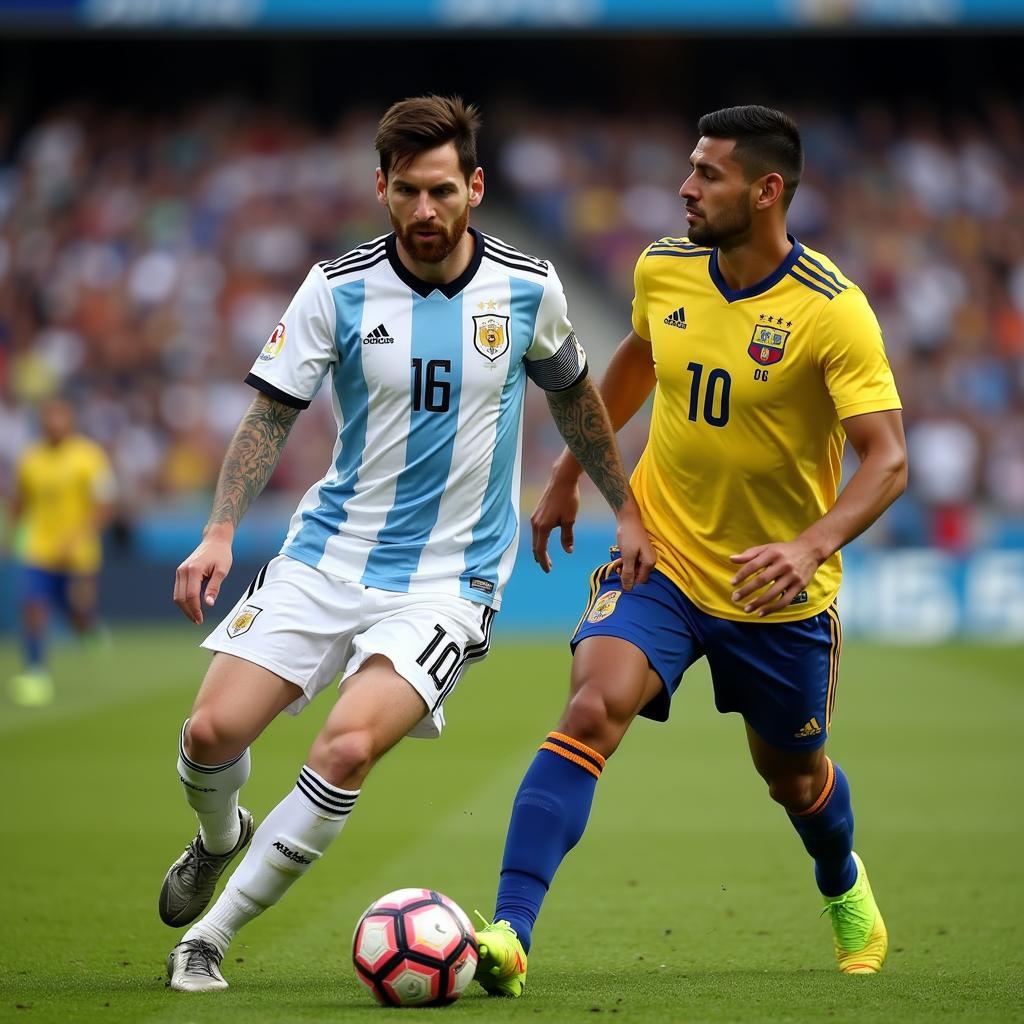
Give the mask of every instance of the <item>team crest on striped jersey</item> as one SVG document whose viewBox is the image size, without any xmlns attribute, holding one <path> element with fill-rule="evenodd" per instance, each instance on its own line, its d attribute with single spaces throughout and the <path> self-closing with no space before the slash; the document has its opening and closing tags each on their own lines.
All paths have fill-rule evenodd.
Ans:
<svg viewBox="0 0 1024 1024">
<path fill-rule="evenodd" d="M 246 604 L 227 627 L 226 631 L 229 637 L 234 639 L 248 631 L 252 625 L 256 617 L 260 614 L 263 609 L 250 604 Z"/>
<path fill-rule="evenodd" d="M 762 322 L 755 326 L 747 349 L 748 353 L 754 361 L 763 366 L 774 365 L 782 360 L 787 340 L 791 331 L 778 327 L 772 323 Z"/>
<path fill-rule="evenodd" d="M 614 612 L 618 600 L 622 592 L 617 590 L 613 590 L 605 593 L 598 598 L 587 618 L 588 622 L 595 623 L 599 622 L 608 617 Z"/>
<path fill-rule="evenodd" d="M 507 351 L 510 344 L 509 315 L 499 315 L 491 313 L 473 316 L 474 326 L 474 344 L 477 350 L 491 361 L 495 361 Z"/>
</svg>

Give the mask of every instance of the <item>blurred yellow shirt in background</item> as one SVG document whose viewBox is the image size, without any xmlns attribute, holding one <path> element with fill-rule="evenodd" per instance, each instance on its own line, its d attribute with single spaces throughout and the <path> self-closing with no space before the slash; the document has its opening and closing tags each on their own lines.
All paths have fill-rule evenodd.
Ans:
<svg viewBox="0 0 1024 1024">
<path fill-rule="evenodd" d="M 50 571 L 84 575 L 97 573 L 101 560 L 100 532 L 97 527 L 97 509 L 113 499 L 114 480 L 108 459 L 100 446 L 88 438 L 74 435 L 55 445 L 44 442 L 36 443 L 25 452 L 19 464 L 16 483 L 21 509 L 19 556 L 25 564 Z"/>
</svg>

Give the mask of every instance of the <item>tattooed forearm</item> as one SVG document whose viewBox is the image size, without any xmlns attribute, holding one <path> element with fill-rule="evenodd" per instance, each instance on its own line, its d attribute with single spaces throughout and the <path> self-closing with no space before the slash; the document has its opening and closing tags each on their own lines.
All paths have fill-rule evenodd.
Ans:
<svg viewBox="0 0 1024 1024">
<path fill-rule="evenodd" d="M 563 392 L 547 392 L 547 401 L 557 427 L 572 454 L 594 482 L 613 510 L 618 511 L 628 497 L 628 482 L 614 438 L 614 432 L 605 406 L 595 386 L 588 377 L 581 382 Z"/>
<path fill-rule="evenodd" d="M 230 444 L 222 465 L 214 498 L 210 524 L 225 523 L 237 526 L 251 503 L 261 492 L 275 467 L 290 430 L 300 410 L 285 405 L 260 393 L 254 400 L 238 427 Z"/>
</svg>

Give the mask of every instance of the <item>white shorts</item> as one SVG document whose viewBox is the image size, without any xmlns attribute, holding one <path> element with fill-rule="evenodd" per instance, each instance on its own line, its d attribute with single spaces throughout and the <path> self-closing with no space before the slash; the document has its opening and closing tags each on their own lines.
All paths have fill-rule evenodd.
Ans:
<svg viewBox="0 0 1024 1024">
<path fill-rule="evenodd" d="M 259 573 L 233 609 L 200 646 L 212 650 L 227 653 L 261 666 L 302 688 L 302 694 L 285 710 L 296 715 L 341 672 L 343 680 L 357 671 L 370 655 L 383 654 L 424 700 L 428 712 L 408 735 L 433 738 L 439 736 L 444 724 L 443 703 L 458 682 L 468 662 L 487 656 L 494 609 L 453 595 L 400 593 L 371 588 L 326 574 L 288 556 L 278 555 Z"/>
</svg>

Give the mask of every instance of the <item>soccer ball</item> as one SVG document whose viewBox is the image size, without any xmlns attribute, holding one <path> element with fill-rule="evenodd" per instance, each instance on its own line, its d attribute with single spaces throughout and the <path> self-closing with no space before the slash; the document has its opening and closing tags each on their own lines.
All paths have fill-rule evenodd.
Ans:
<svg viewBox="0 0 1024 1024">
<path fill-rule="evenodd" d="M 357 976 L 380 1004 L 392 1006 L 436 1006 L 454 1002 L 468 986 L 473 978 L 478 958 L 478 950 L 474 930 L 467 916 L 455 902 L 438 892 L 429 889 L 407 888 L 394 891 L 375 901 L 360 917 L 353 936 L 353 961 Z"/>
</svg>

